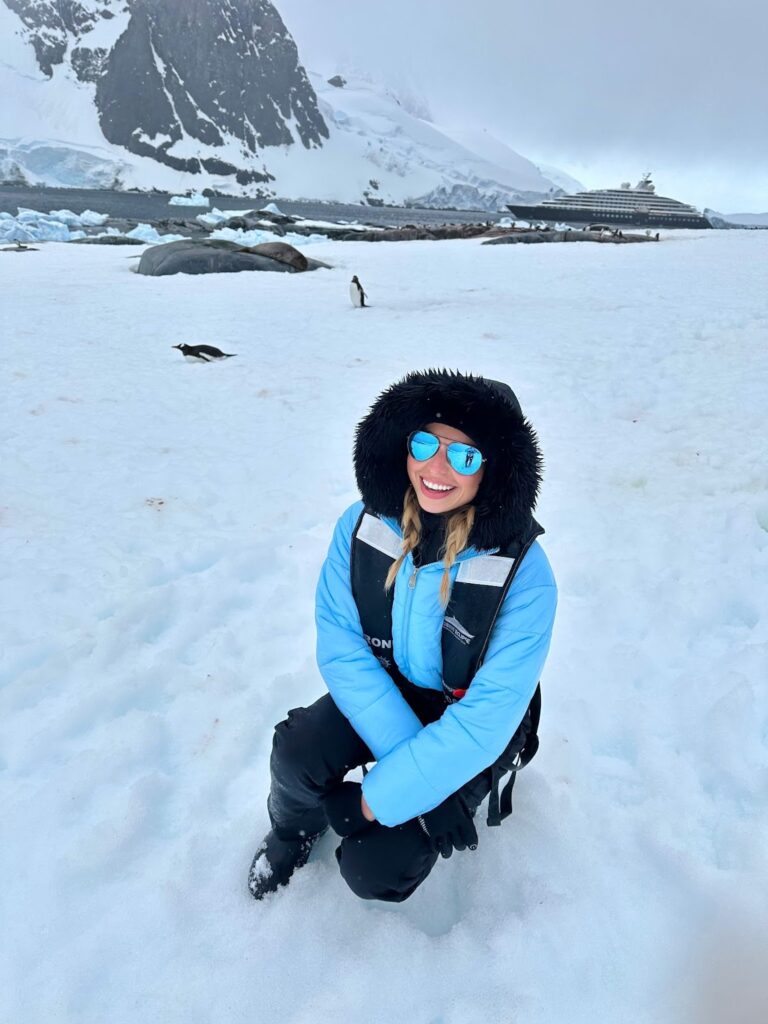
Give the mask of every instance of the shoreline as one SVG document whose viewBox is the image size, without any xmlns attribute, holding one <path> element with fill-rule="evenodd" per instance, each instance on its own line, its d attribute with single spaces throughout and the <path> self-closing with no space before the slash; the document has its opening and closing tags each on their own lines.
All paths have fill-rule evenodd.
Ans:
<svg viewBox="0 0 768 1024">
<path fill-rule="evenodd" d="M 213 196 L 206 207 L 172 206 L 168 202 L 174 193 L 158 192 L 135 192 L 97 189 L 63 188 L 47 186 L 28 186 L 0 183 L 0 211 L 16 215 L 18 208 L 25 208 L 48 214 L 52 210 L 66 208 L 79 215 L 88 209 L 107 214 L 112 218 L 144 222 L 191 219 L 214 208 L 240 212 L 259 209 L 273 201 L 285 214 L 309 219 L 355 221 L 375 227 L 401 228 L 411 224 L 427 226 L 441 224 L 466 224 L 490 221 L 494 223 L 510 214 L 502 211 L 491 213 L 481 210 L 436 210 L 427 208 L 366 206 L 315 200 L 265 199 L 228 196 Z"/>
</svg>

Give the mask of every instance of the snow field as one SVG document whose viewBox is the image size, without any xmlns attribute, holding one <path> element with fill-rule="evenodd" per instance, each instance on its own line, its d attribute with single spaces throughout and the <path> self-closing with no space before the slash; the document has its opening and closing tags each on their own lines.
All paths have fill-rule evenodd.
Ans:
<svg viewBox="0 0 768 1024">
<path fill-rule="evenodd" d="M 757 231 L 674 234 L 658 245 L 483 247 L 475 242 L 312 245 L 312 253 L 335 267 L 305 275 L 247 274 L 152 279 L 132 274 L 136 252 L 48 243 L 37 254 L 0 254 L 0 328 L 8 400 L 1 409 L 0 610 L 4 639 L 0 675 L 3 915 L 13 939 L 0 975 L 2 1020 L 68 1022 L 365 1022 L 571 1024 L 599 1019 L 701 1024 L 737 1018 L 736 988 L 746 1000 L 764 998 L 768 787 L 768 478 L 765 464 L 768 302 L 763 282 L 768 236 Z M 398 906 L 361 903 L 347 891 L 337 872 L 329 835 L 287 890 L 256 906 L 245 889 L 248 864 L 264 831 L 271 728 L 288 710 L 324 692 L 314 661 L 313 590 L 336 517 L 356 496 L 351 464 L 352 429 L 378 391 L 408 370 L 433 364 L 476 371 L 511 382 L 540 437 L 547 467 L 538 515 L 561 592 L 555 639 L 543 680 L 542 750 L 515 788 L 515 816 L 500 829 L 481 829 L 479 851 L 443 862 L 410 901 Z M 218 365 L 189 365 L 170 346 L 183 342 L 216 344 L 238 357 Z M 370 296 L 371 309 L 352 310 L 346 286 L 356 272 Z M 708 994 L 722 975 L 723 1016 Z"/>
</svg>

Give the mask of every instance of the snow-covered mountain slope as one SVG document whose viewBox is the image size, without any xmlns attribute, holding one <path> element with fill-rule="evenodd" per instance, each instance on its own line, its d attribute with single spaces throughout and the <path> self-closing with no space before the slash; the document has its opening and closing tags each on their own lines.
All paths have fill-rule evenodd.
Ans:
<svg viewBox="0 0 768 1024">
<path fill-rule="evenodd" d="M 441 132 L 468 151 L 493 167 L 494 172 L 499 180 L 513 182 L 516 189 L 520 192 L 531 192 L 539 194 L 552 188 L 552 183 L 534 163 L 519 154 L 484 128 L 453 128 L 441 127 Z"/>
<path fill-rule="evenodd" d="M 257 185 L 263 193 L 330 200 L 383 202 L 496 209 L 511 198 L 548 192 L 556 185 L 532 163 L 486 132 L 442 129 L 419 116 L 428 106 L 404 101 L 396 92 L 357 78 L 338 87 L 303 70 L 295 45 L 269 0 L 188 0 L 182 5 L 143 0 L 73 0 L 64 6 L 45 0 L 0 0 L 0 178 L 58 185 L 159 187 L 174 191 L 209 186 L 235 192 Z"/>
<path fill-rule="evenodd" d="M 284 194 L 339 199 L 343 188 L 347 197 L 398 203 L 413 202 L 428 206 L 497 209 L 510 198 L 529 193 L 548 193 L 554 186 L 534 165 L 486 132 L 449 131 L 411 114 L 393 95 L 363 80 L 350 80 L 342 87 L 334 86 L 312 73 L 309 77 L 318 97 L 320 111 L 329 127 L 330 137 L 320 150 L 269 154 L 269 166 Z"/>
<path fill-rule="evenodd" d="M 558 168 L 548 164 L 537 162 L 536 166 L 544 176 L 554 183 L 555 186 L 564 192 L 570 194 L 586 190 L 586 186 L 577 179 Z"/>
</svg>

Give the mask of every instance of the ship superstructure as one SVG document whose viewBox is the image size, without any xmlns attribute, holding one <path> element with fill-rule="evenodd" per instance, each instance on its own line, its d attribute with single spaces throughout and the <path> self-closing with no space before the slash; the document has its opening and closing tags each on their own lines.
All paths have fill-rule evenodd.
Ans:
<svg viewBox="0 0 768 1024">
<path fill-rule="evenodd" d="M 566 223 L 582 225 L 586 223 L 604 224 L 616 227 L 684 228 L 708 229 L 712 227 L 709 221 L 691 205 L 670 198 L 657 195 L 650 174 L 645 174 L 634 188 L 627 182 L 617 189 L 591 190 L 544 200 L 538 205 L 509 204 L 508 208 L 519 218 L 535 222 Z"/>
</svg>

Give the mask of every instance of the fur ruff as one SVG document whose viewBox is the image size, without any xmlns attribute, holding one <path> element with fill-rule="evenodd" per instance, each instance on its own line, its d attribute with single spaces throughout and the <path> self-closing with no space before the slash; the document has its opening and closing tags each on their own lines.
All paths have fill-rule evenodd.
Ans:
<svg viewBox="0 0 768 1024">
<path fill-rule="evenodd" d="M 409 434 L 431 422 L 443 422 L 468 434 L 486 458 L 485 473 L 475 500 L 476 520 L 468 542 L 480 550 L 503 547 L 512 540 L 524 536 L 530 528 L 541 479 L 542 460 L 535 433 L 523 415 L 517 399 L 509 386 L 489 379 L 447 370 L 414 371 L 382 393 L 357 427 L 354 448 L 354 465 L 359 490 L 367 508 L 376 514 L 401 519 L 405 492 L 409 485 L 406 467 L 406 442 Z"/>
</svg>

